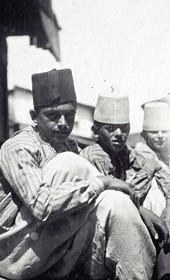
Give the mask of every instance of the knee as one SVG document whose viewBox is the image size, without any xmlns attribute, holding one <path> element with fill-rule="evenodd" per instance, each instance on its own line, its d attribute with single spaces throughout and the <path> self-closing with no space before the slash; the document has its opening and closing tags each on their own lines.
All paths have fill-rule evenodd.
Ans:
<svg viewBox="0 0 170 280">
<path fill-rule="evenodd" d="M 141 220 L 138 209 L 136 207 L 132 201 L 131 200 L 129 196 L 119 191 L 107 191 L 107 190 L 103 192 L 103 196 L 104 196 L 101 202 L 101 207 L 103 212 L 107 212 L 110 217 L 110 219 L 118 219 L 119 221 L 123 220 L 121 221 L 129 223 L 135 222 L 135 223 L 140 220 Z"/>
<path fill-rule="evenodd" d="M 134 208 L 135 206 L 131 200 L 129 195 L 126 194 L 120 191 L 112 190 L 105 190 L 100 194 L 101 198 L 101 202 L 104 206 L 105 207 L 112 209 L 117 208 L 124 208 L 128 209 L 130 208 Z"/>
<path fill-rule="evenodd" d="M 67 181 L 71 181 L 75 179 L 75 177 L 79 178 L 83 180 L 87 180 L 93 177 L 95 177 L 101 175 L 97 169 L 93 166 L 87 160 L 80 156 L 71 152 L 65 152 L 59 154 L 46 164 L 44 168 L 43 167 L 43 172 L 44 180 L 48 182 L 50 180 L 54 178 L 54 177 L 61 178 L 61 182 L 61 183 L 67 180 Z"/>
</svg>

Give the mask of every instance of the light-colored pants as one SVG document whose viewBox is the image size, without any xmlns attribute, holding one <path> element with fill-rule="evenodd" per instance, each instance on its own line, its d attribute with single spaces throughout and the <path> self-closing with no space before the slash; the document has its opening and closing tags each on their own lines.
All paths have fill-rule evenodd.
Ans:
<svg viewBox="0 0 170 280">
<path fill-rule="evenodd" d="M 163 213 L 162 212 L 166 205 L 166 201 L 164 196 L 157 183 L 154 177 L 152 180 L 152 184 L 151 188 L 148 193 L 143 204 L 143 206 L 152 211 L 159 216 Z"/>
<path fill-rule="evenodd" d="M 61 266 L 62 268 L 58 274 L 58 276 L 63 277 L 67 268 L 74 263 L 76 263 L 75 258 L 81 256 L 80 260 L 86 259 L 84 267 L 85 272 L 90 275 L 93 279 L 100 279 L 106 276 L 112 272 L 113 276 L 115 274 L 121 279 L 132 280 L 144 280 L 151 279 L 155 258 L 156 252 L 147 229 L 142 221 L 138 211 L 128 196 L 120 192 L 106 190 L 100 194 L 96 201 L 94 209 L 89 214 L 87 222 L 84 225 L 78 232 L 74 240 L 74 245 L 67 255 L 62 259 Z M 60 154 L 60 164 L 64 166 L 67 176 L 63 175 L 64 178 L 68 178 L 70 180 L 75 180 L 77 174 L 81 174 L 81 177 L 88 178 L 100 175 L 97 170 L 91 165 L 78 157 L 68 152 L 66 156 Z M 59 177 L 60 183 L 62 183 L 62 171 Z M 48 166 L 53 166 L 55 165 L 51 162 Z M 49 177 L 50 172 L 47 173 Z M 77 248 L 79 249 L 77 253 Z"/>
<path fill-rule="evenodd" d="M 91 214 L 89 218 L 93 225 L 95 221 L 95 229 L 92 247 L 92 254 L 89 260 L 91 263 L 91 273 L 94 279 L 101 279 L 102 271 L 106 271 L 106 267 L 117 275 L 119 277 L 115 279 L 128 280 L 138 280 L 151 279 L 151 277 L 155 260 L 155 249 L 153 245 L 148 231 L 143 223 L 139 214 L 136 208 L 127 195 L 116 191 L 103 191 L 96 201 L 97 207 Z"/>
<path fill-rule="evenodd" d="M 150 189 L 144 202 L 144 207 L 145 207 L 151 210 L 156 214 L 159 216 L 163 213 L 162 212 L 166 205 L 166 200 L 155 179 L 153 179 L 151 189 Z M 169 268 L 170 260 L 170 253 L 166 254 L 166 256 L 162 249 L 158 256 L 157 261 L 157 265 L 156 263 L 157 269 L 157 275 L 158 279 L 161 279 L 162 276 L 167 273 L 170 273 L 170 266 Z M 170 232 L 170 225 L 168 222 L 167 225 Z"/>
<path fill-rule="evenodd" d="M 147 229 L 144 224 L 136 208 L 128 196 L 120 192 L 106 190 L 99 195 L 93 207 L 89 206 L 85 209 L 80 210 L 76 213 L 56 222 L 52 225 L 46 224 L 39 224 L 31 217 L 25 208 L 21 209 L 16 220 L 16 225 L 15 229 L 10 231 L 8 236 L 0 239 L 0 274 L 11 279 L 27 279 L 37 275 L 47 270 L 52 266 L 47 275 L 54 278 L 66 276 L 76 265 L 83 264 L 84 271 L 94 279 L 100 279 L 112 273 L 112 275 L 116 274 L 121 280 L 150 280 L 151 278 L 156 257 L 156 252 Z M 70 153 L 65 152 L 56 156 L 52 161 L 48 163 L 44 170 L 44 179 L 50 183 L 53 189 L 56 183 L 62 183 L 62 180 L 77 180 L 77 177 L 80 173 L 82 179 L 88 179 L 91 177 L 99 175 L 98 171 L 80 156 Z"/>
</svg>

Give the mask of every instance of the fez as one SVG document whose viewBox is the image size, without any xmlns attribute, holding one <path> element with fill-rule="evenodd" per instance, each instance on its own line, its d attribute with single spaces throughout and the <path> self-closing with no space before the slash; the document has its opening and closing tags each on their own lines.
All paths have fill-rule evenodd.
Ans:
<svg viewBox="0 0 170 280">
<path fill-rule="evenodd" d="M 53 69 L 53 70 L 46 72 L 34 74 L 32 76 L 32 85 L 33 97 L 34 107 L 47 107 L 56 104 L 58 105 L 76 100 L 76 96 L 73 79 L 71 70 L 69 69 L 65 69 L 59 70 Z"/>
<path fill-rule="evenodd" d="M 117 124 L 124 124 L 129 123 L 129 100 L 128 96 L 118 96 L 113 92 L 109 93 L 111 94 L 107 94 L 99 95 L 97 102 L 97 103 L 94 114 L 94 120 L 100 122 L 100 123 Z"/>
<path fill-rule="evenodd" d="M 170 112 L 168 104 L 164 103 L 166 102 L 161 102 L 153 101 L 155 102 L 146 103 L 144 107 L 144 115 L 143 126 L 143 130 L 148 131 L 156 131 L 169 130 L 170 128 Z"/>
</svg>

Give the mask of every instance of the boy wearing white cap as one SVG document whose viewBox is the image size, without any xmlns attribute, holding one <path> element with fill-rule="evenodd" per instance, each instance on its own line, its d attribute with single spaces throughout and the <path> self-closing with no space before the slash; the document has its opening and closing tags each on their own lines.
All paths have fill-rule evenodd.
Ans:
<svg viewBox="0 0 170 280">
<path fill-rule="evenodd" d="M 106 175 L 111 175 L 114 177 L 124 180 L 130 180 L 131 184 L 134 188 L 140 200 L 141 206 L 146 198 L 151 187 L 151 180 L 157 173 L 157 178 L 160 185 L 165 196 L 170 196 L 170 190 L 168 187 L 168 183 L 170 183 L 170 177 L 168 173 L 162 169 L 155 159 L 153 160 L 148 160 L 126 145 L 126 141 L 130 131 L 129 114 L 129 100 L 127 96 L 120 96 L 115 93 L 99 95 L 94 114 L 94 124 L 92 128 L 94 134 L 97 138 L 97 142 L 81 151 L 81 155 L 92 163 L 101 172 Z M 157 201 L 157 202 L 159 206 L 159 201 Z"/>
<path fill-rule="evenodd" d="M 81 151 L 81 155 L 90 161 L 93 165 L 97 167 L 99 171 L 106 175 L 111 175 L 117 178 L 124 180 L 130 180 L 133 175 L 138 171 L 140 171 L 140 176 L 144 176 L 149 178 L 152 177 L 157 169 L 162 169 L 159 165 L 155 160 L 149 161 L 144 161 L 143 157 L 135 151 L 125 144 L 127 140 L 130 131 L 129 114 L 129 100 L 128 96 L 123 96 L 111 93 L 106 93 L 99 96 L 95 110 L 94 115 L 94 123 L 92 127 L 92 130 L 97 139 L 97 142 Z M 145 189 L 138 189 L 138 195 L 142 203 L 145 197 L 148 190 L 145 185 Z M 136 177 L 135 180 L 136 183 Z"/>
<path fill-rule="evenodd" d="M 31 116 L 35 124 L 20 131 L 2 145 L 0 156 L 1 181 L 0 190 L 0 275 L 12 279 L 29 279 L 42 273 L 41 279 L 54 279 L 66 277 L 72 270 L 78 266 L 93 279 L 101 279 L 108 278 L 146 280 L 151 278 L 156 256 L 156 251 L 149 233 L 134 203 L 136 199 L 134 191 L 129 188 L 129 184 L 109 176 L 104 176 L 86 160 L 79 156 L 76 142 L 70 141 L 68 137 L 73 127 L 76 108 L 76 98 L 71 70 L 62 69 L 32 75 L 34 108 L 31 112 Z M 157 237 L 162 233 L 162 239 L 165 243 L 169 234 L 165 225 L 157 216 L 151 216 L 149 222 L 157 227 L 151 231 Z M 147 212 L 142 213 L 144 221 Z"/>
<path fill-rule="evenodd" d="M 167 103 L 158 100 L 146 103 L 143 107 L 144 109 L 143 130 L 141 134 L 146 143 L 138 143 L 135 148 L 138 153 L 144 158 L 153 158 L 159 162 L 159 163 L 167 173 L 167 178 L 168 177 L 170 173 L 169 164 L 169 158 L 167 146 L 170 129 L 170 112 L 169 107 Z M 163 190 L 159 184 L 159 176 L 156 174 L 154 183 L 153 183 L 144 203 L 146 207 L 151 209 L 160 216 L 164 218 L 167 223 L 169 229 L 170 227 L 170 185 L 168 179 L 167 180 L 167 188 Z M 160 255 L 159 254 L 157 269 L 158 279 L 170 279 L 170 268 L 169 266 L 170 262 L 170 258 L 169 254 L 165 256 L 162 251 Z"/>
<path fill-rule="evenodd" d="M 167 103 L 158 101 L 153 101 L 155 102 L 150 102 L 144 105 L 144 111 L 143 128 L 142 135 L 146 143 L 147 144 L 139 145 L 138 143 L 137 147 L 139 150 L 139 152 L 142 151 L 146 153 L 154 155 L 159 158 L 161 162 L 164 162 L 168 167 L 169 163 L 169 160 L 167 150 L 167 146 L 170 128 L 170 112 L 169 107 Z"/>
</svg>

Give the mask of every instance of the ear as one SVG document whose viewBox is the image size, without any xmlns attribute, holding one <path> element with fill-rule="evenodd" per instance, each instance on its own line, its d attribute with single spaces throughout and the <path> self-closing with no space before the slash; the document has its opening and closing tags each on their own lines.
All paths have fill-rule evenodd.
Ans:
<svg viewBox="0 0 170 280">
<path fill-rule="evenodd" d="M 30 109 L 30 115 L 32 120 L 36 125 L 37 123 L 37 115 L 36 111 L 32 109 L 31 111 Z"/>
<path fill-rule="evenodd" d="M 99 137 L 98 129 L 97 129 L 95 125 L 94 124 L 91 128 L 91 132 L 92 131 L 95 138 L 98 139 Z"/>
<path fill-rule="evenodd" d="M 130 124 L 129 122 L 128 133 L 129 135 L 130 132 L 130 128 L 131 130 Z"/>
<path fill-rule="evenodd" d="M 142 131 L 141 134 L 141 135 L 143 142 L 147 143 L 147 135 L 146 131 Z"/>
<path fill-rule="evenodd" d="M 142 131 L 141 134 L 141 136 L 145 139 L 146 136 L 145 131 Z"/>
</svg>

